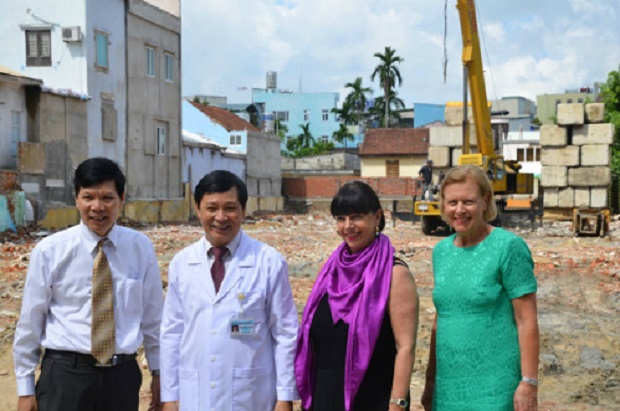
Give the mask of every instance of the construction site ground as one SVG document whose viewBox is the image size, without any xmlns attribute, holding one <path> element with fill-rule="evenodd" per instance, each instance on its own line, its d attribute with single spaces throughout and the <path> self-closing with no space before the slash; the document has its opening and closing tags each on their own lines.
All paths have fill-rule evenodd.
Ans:
<svg viewBox="0 0 620 411">
<path fill-rule="evenodd" d="M 620 410 L 620 222 L 615 219 L 605 237 L 573 237 L 570 222 L 545 221 L 543 226 L 531 230 L 528 223 L 507 224 L 506 228 L 524 237 L 532 250 L 539 287 L 538 302 L 540 333 L 540 370 L 539 409 L 549 411 L 585 411 Z M 264 215 L 246 222 L 242 227 L 248 234 L 273 246 L 285 256 L 289 264 L 290 279 L 295 299 L 300 315 L 320 265 L 340 242 L 333 219 L 324 213 L 292 215 Z M 30 251 L 39 240 L 50 233 L 33 227 L 16 233 L 0 232 L 0 410 L 16 410 L 16 389 L 11 347 L 18 318 Z M 421 306 L 415 365 L 411 386 L 413 410 L 420 410 L 419 400 L 422 392 L 429 345 L 429 332 L 434 314 L 432 299 L 433 281 L 431 263 L 432 248 L 442 238 L 423 235 L 418 224 L 397 220 L 393 227 L 390 216 L 385 232 L 391 239 L 400 257 L 408 263 L 419 290 Z M 200 238 L 203 230 L 196 224 L 136 227 L 151 238 L 157 251 L 163 281 L 165 286 L 169 261 L 177 251 Z M 147 410 L 150 378 L 142 355 L 144 379 L 141 395 L 141 410 Z"/>
</svg>

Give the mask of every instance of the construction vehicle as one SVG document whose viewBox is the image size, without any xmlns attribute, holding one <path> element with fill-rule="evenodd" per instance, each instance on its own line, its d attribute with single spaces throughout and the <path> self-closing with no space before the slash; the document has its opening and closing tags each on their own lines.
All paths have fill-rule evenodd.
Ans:
<svg viewBox="0 0 620 411">
<path fill-rule="evenodd" d="M 533 194 L 533 175 L 518 173 L 521 167 L 517 161 L 506 161 L 501 153 L 501 144 L 503 140 L 503 131 L 500 124 L 492 128 L 491 114 L 486 92 L 474 0 L 457 0 L 457 8 L 459 13 L 463 45 L 462 57 L 464 82 L 462 103 L 448 103 L 447 106 L 454 105 L 463 105 L 463 133 L 462 154 L 458 161 L 459 166 L 467 164 L 476 165 L 484 169 L 492 183 L 496 199 L 501 206 L 497 208 L 501 212 L 508 196 L 516 194 Z M 441 219 L 438 201 L 429 201 L 424 192 L 422 200 L 414 202 L 414 214 L 420 216 L 422 231 L 427 235 L 445 224 Z M 471 106 L 475 128 L 475 134 L 477 145 L 477 153 L 471 153 L 467 108 L 468 86 L 471 97 Z"/>
</svg>

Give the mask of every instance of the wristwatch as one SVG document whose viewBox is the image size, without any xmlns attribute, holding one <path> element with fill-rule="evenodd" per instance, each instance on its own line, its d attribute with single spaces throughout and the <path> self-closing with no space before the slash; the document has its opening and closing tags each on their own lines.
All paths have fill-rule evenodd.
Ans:
<svg viewBox="0 0 620 411">
<path fill-rule="evenodd" d="M 151 373 L 152 376 L 160 376 L 160 370 L 158 369 L 156 370 L 152 370 Z"/>
<path fill-rule="evenodd" d="M 528 384 L 536 387 L 539 385 L 539 381 L 536 379 L 527 377 L 523 377 L 522 380 L 524 382 Z"/>
<path fill-rule="evenodd" d="M 401 409 L 405 409 L 409 404 L 409 403 L 407 400 L 398 398 L 391 398 L 389 402 L 389 404 L 394 404 L 401 408 Z"/>
</svg>

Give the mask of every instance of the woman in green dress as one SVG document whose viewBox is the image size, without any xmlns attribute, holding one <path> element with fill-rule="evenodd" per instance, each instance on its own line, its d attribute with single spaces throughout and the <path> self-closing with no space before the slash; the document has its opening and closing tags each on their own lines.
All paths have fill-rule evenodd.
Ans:
<svg viewBox="0 0 620 411">
<path fill-rule="evenodd" d="M 536 300 L 537 283 L 533 273 L 533 262 L 530 251 L 524 240 L 507 231 L 489 224 L 497 215 L 491 184 L 481 168 L 474 166 L 460 166 L 449 171 L 443 180 L 440 191 L 440 206 L 442 217 L 456 233 L 437 244 L 433 251 L 433 267 L 435 286 L 433 293 L 436 314 L 431 336 L 430 354 L 422 403 L 426 411 L 537 411 L 537 387 L 539 340 Z"/>
</svg>

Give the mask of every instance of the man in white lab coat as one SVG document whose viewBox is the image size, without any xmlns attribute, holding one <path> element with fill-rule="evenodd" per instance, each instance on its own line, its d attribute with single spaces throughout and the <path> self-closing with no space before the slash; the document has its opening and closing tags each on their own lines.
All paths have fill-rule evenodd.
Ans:
<svg viewBox="0 0 620 411">
<path fill-rule="evenodd" d="M 164 404 L 164 411 L 201 411 L 205 410 L 248 411 L 292 411 L 292 401 L 298 399 L 294 374 L 294 362 L 298 324 L 297 314 L 288 278 L 286 262 L 276 250 L 246 235 L 241 229 L 248 195 L 244 182 L 228 171 L 218 170 L 205 175 L 195 188 L 196 213 L 204 229 L 205 236 L 176 255 L 169 265 L 169 282 L 161 329 L 161 399 Z"/>
</svg>

